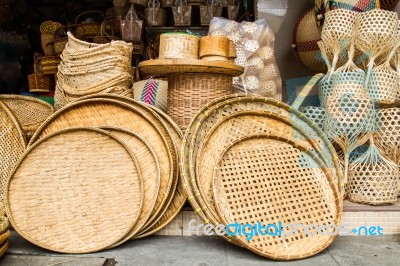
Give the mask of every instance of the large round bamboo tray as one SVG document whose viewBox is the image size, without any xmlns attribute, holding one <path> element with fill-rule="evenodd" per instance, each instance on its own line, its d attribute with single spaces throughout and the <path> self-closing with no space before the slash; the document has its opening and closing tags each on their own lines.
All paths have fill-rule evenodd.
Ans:
<svg viewBox="0 0 400 266">
<path fill-rule="evenodd" d="M 6 203 L 7 215 L 15 230 L 27 240 L 39 246 L 53 251 L 67 253 L 84 253 L 98 251 L 114 244 L 126 235 L 135 224 L 142 209 L 143 199 L 142 177 L 136 158 L 123 143 L 117 140 L 107 133 L 101 130 L 90 128 L 70 128 L 47 135 L 28 148 L 7 183 Z"/>
<path fill-rule="evenodd" d="M 218 221 L 218 215 L 215 208 L 212 187 L 212 183 L 214 166 L 219 156 L 232 141 L 253 134 L 273 133 L 285 136 L 289 139 L 300 143 L 305 147 L 316 152 L 316 156 L 320 157 L 325 166 L 327 161 L 325 158 L 318 145 L 313 139 L 309 139 L 309 135 L 304 133 L 302 128 L 292 122 L 292 119 L 285 118 L 268 111 L 239 111 L 228 115 L 217 123 L 212 125 L 211 129 L 202 140 L 198 149 L 196 159 L 196 183 L 192 185 L 195 194 L 201 193 L 198 200 L 201 205 L 207 207 L 207 213 Z"/>
<path fill-rule="evenodd" d="M 197 168 L 195 160 L 201 142 L 213 125 L 211 121 L 216 122 L 228 114 L 242 110 L 268 110 L 284 116 L 292 120 L 316 141 L 320 146 L 328 165 L 333 171 L 338 180 L 338 186 L 342 189 L 341 178 L 341 173 L 337 159 L 337 156 L 331 144 L 322 131 L 302 114 L 295 109 L 284 104 L 270 99 L 259 97 L 246 97 L 246 95 L 239 95 L 224 101 L 215 101 L 215 104 L 211 104 L 203 108 L 192 121 L 191 125 L 186 133 L 184 141 L 182 160 L 182 166 L 183 180 L 190 182 L 185 184 L 188 192 L 193 194 L 188 196 L 190 201 L 195 207 L 195 211 L 207 222 L 218 223 L 207 215 L 208 210 L 206 206 L 198 204 L 198 198 L 201 196 L 198 192 L 195 199 L 191 197 L 196 194 L 192 190 L 192 184 L 196 179 L 195 169 Z M 218 106 L 220 112 L 214 112 L 218 115 L 212 115 L 213 110 L 218 110 Z M 207 118 L 211 122 L 204 123 Z M 205 129 L 201 127 L 205 125 Z"/>
<path fill-rule="evenodd" d="M 188 196 L 188 199 L 196 214 L 207 224 L 212 222 L 207 218 L 204 212 L 205 206 L 201 206 L 197 198 L 200 196 L 195 194 L 191 184 L 192 184 L 192 177 L 193 179 L 192 171 L 195 171 L 191 168 L 195 167 L 191 161 L 192 157 L 193 150 L 191 140 L 195 137 L 196 133 L 194 129 L 195 129 L 195 123 L 199 123 L 197 122 L 208 114 L 204 111 L 213 106 L 226 101 L 227 100 L 238 96 L 233 94 L 229 95 L 215 99 L 203 107 L 193 119 L 191 125 L 187 129 L 184 136 L 183 143 L 181 147 L 180 165 L 181 177 L 181 181 L 186 192 Z M 231 238 L 225 238 L 229 241 L 231 241 Z M 217 222 L 212 224 L 217 225 Z"/>
<path fill-rule="evenodd" d="M 157 157 L 153 150 L 145 140 L 140 136 L 130 131 L 114 127 L 100 127 L 108 132 L 109 132 L 112 136 L 120 141 L 136 156 L 143 178 L 144 197 L 142 210 L 135 225 L 125 237 L 117 243 L 113 245 L 113 247 L 121 244 L 128 240 L 139 232 L 150 217 L 155 205 L 160 187 L 160 171 Z"/>
<path fill-rule="evenodd" d="M 53 106 L 46 102 L 37 98 L 33 97 L 18 95 L 12 95 L 4 94 L 0 96 L 0 101 L 4 103 L 14 114 L 19 122 L 27 138 L 30 138 L 40 125 L 42 123 L 54 112 Z"/>
<path fill-rule="evenodd" d="M 117 100 L 102 98 L 92 98 L 96 96 L 89 96 L 88 98 L 72 103 L 57 111 L 47 120 L 41 126 L 31 139 L 30 145 L 38 139 L 56 131 L 74 126 L 87 126 L 91 127 L 112 126 L 124 128 L 136 133 L 144 138 L 149 144 L 157 155 L 159 161 L 161 174 L 159 196 L 157 200 L 151 217 L 143 227 L 160 218 L 158 214 L 166 209 L 165 208 L 169 203 L 169 195 L 175 191 L 177 182 L 177 159 L 175 147 L 169 137 L 169 133 L 164 124 L 153 111 L 149 108 L 132 100 L 132 103 L 128 104 Z"/>
<path fill-rule="evenodd" d="M 5 186 L 10 173 L 11 173 L 26 148 L 26 142 L 20 125 L 16 118 L 9 108 L 4 104 L 0 101 L 0 159 L 0 202 L 4 203 Z"/>
<path fill-rule="evenodd" d="M 235 223 L 255 225 L 259 222 L 263 225 L 273 224 L 280 227 L 279 222 L 284 223 L 282 230 L 287 230 L 285 224 L 308 226 L 312 225 L 312 229 L 305 234 L 305 229 L 298 229 L 284 239 L 280 236 L 257 235 L 248 241 L 245 236 L 234 235 L 245 247 L 262 256 L 278 260 L 290 260 L 299 259 L 311 256 L 322 251 L 331 244 L 336 235 L 324 234 L 318 234 L 317 225 L 334 226 L 339 228 L 341 217 L 341 196 L 338 192 L 336 184 L 333 177 L 322 162 L 308 149 L 297 143 L 278 135 L 261 134 L 245 137 L 234 142 L 222 153 L 215 167 L 213 187 L 216 206 L 220 217 L 224 225 Z"/>
<path fill-rule="evenodd" d="M 180 174 L 178 168 L 177 175 L 177 187 L 175 193 L 170 193 L 171 198 L 167 201 L 169 206 L 159 213 L 159 220 L 155 220 L 152 224 L 149 224 L 143 227 L 137 235 L 131 238 L 141 238 L 152 234 L 160 230 L 168 224 L 179 212 L 184 205 L 186 201 L 187 196 L 186 192 L 183 187 Z M 183 135 L 179 128 L 169 116 L 155 107 L 146 103 L 138 102 L 130 98 L 109 94 L 98 94 L 100 95 L 90 96 L 93 98 L 98 98 L 115 99 L 134 106 L 140 104 L 152 109 L 159 117 L 161 119 L 168 130 L 174 145 L 178 150 L 181 147 Z"/>
<path fill-rule="evenodd" d="M 206 61 L 198 59 L 157 59 L 155 60 L 150 60 L 144 61 L 139 64 L 140 71 L 147 74 L 158 75 L 164 75 L 172 73 L 196 73 L 223 74 L 228 75 L 233 77 L 243 74 L 244 68 L 240 66 L 234 64 L 230 62 L 210 61 Z"/>
<path fill-rule="evenodd" d="M 151 225 L 146 229 L 138 236 L 135 238 L 141 238 L 155 233 L 163 228 L 171 222 L 178 214 L 184 205 L 187 199 L 187 195 L 183 186 L 181 179 L 180 173 L 178 171 L 178 182 L 177 189 L 174 194 L 172 200 L 170 204 L 158 222 Z M 182 145 L 182 141 L 183 135 L 179 128 L 172 120 L 172 119 L 162 112 L 152 106 L 152 107 L 159 115 L 165 122 L 170 132 L 175 145 L 179 149 Z"/>
</svg>

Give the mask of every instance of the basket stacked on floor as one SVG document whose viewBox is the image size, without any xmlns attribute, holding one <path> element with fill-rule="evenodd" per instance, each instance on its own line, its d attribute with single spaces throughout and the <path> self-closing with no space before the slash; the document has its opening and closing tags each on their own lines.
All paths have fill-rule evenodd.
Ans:
<svg viewBox="0 0 400 266">
<path fill-rule="evenodd" d="M 58 109 L 71 102 L 85 96 L 100 93 L 111 93 L 126 96 L 132 96 L 132 85 L 133 81 L 131 73 L 132 45 L 122 41 L 115 41 L 105 44 L 97 44 L 85 42 L 77 39 L 70 33 L 68 33 L 68 42 L 65 47 L 61 56 L 62 60 L 58 68 L 55 96 L 55 108 Z"/>
<path fill-rule="evenodd" d="M 199 113 L 194 117 L 186 131 L 181 152 L 181 168 L 182 180 L 188 194 L 188 198 L 196 213 L 207 223 L 218 225 L 238 224 L 255 226 L 259 222 L 263 225 L 283 223 L 310 224 L 322 223 L 336 226 L 340 223 L 342 202 L 339 190 L 341 189 L 341 172 L 336 154 L 331 144 L 318 127 L 294 108 L 276 100 L 248 95 L 230 95 L 213 101 L 201 109 Z M 251 239 L 246 239 L 252 229 L 248 228 L 241 233 L 228 232 L 230 236 L 224 236 L 229 240 L 258 254 L 272 259 L 285 260 L 300 259 L 320 252 L 333 241 L 334 236 L 326 237 L 320 235 L 304 234 L 298 227 L 290 237 L 284 240 L 278 235 L 256 235 Z M 300 98 L 296 106 L 301 104 Z"/>
<path fill-rule="evenodd" d="M 186 196 L 179 178 L 177 147 L 181 145 L 181 133 L 176 125 L 165 114 L 150 106 L 137 102 L 132 99 L 111 94 L 100 94 L 95 96 L 88 96 L 72 103 L 57 111 L 44 122 L 31 138 L 28 148 L 9 178 L 6 188 L 6 203 L 7 215 L 16 231 L 27 240 L 46 249 L 66 253 L 83 253 L 96 251 L 117 246 L 130 239 L 145 237 L 156 232 L 168 224 L 178 213 L 186 200 Z"/>
</svg>

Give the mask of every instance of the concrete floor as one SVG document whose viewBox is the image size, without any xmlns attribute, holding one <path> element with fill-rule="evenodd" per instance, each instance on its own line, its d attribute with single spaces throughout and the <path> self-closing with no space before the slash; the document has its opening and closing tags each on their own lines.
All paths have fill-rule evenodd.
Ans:
<svg viewBox="0 0 400 266">
<path fill-rule="evenodd" d="M 129 242 L 117 248 L 107 251 L 83 255 L 66 255 L 48 252 L 29 243 L 13 232 L 10 241 L 11 245 L 7 253 L 0 261 L 0 265 L 15 266 L 57 265 L 68 266 L 73 265 L 88 266 L 137 265 L 194 265 L 198 266 L 213 265 L 263 266 L 288 264 L 297 266 L 310 265 L 314 266 L 347 265 L 361 266 L 376 265 L 400 265 L 400 235 L 379 237 L 339 237 L 328 249 L 313 257 L 299 261 L 287 262 L 272 261 L 258 256 L 246 250 L 230 244 L 219 238 L 199 237 L 176 237 L 154 236 L 139 240 Z"/>
</svg>

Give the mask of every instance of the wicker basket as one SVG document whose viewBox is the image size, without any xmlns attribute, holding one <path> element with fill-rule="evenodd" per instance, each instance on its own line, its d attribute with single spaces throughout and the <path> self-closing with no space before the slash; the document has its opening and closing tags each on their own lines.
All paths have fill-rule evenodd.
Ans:
<svg viewBox="0 0 400 266">
<path fill-rule="evenodd" d="M 168 94 L 168 108 L 167 112 L 182 130 L 185 130 L 191 120 L 200 108 L 213 99 L 232 93 L 232 77 L 222 74 L 196 73 L 175 73 L 169 75 L 168 80 L 169 85 Z"/>
<path fill-rule="evenodd" d="M 200 22 L 201 26 L 206 26 L 210 25 L 210 20 L 214 17 L 221 17 L 222 13 L 222 7 L 216 6 L 200 6 Z"/>
<path fill-rule="evenodd" d="M 167 11 L 161 8 L 157 7 L 151 7 L 145 9 L 145 17 L 146 25 L 149 26 L 166 26 L 167 18 Z"/>
<path fill-rule="evenodd" d="M 90 10 L 92 11 L 88 11 L 80 13 L 76 18 L 75 22 L 76 26 L 76 32 L 77 36 L 93 37 L 99 35 L 101 30 L 101 26 L 102 22 L 105 18 L 105 16 L 103 12 L 95 10 Z M 97 22 L 92 22 L 80 23 L 79 25 L 79 20 L 83 15 L 94 14 L 101 15 L 99 16 L 103 19 L 101 21 Z"/>
<path fill-rule="evenodd" d="M 220 36 L 214 35 L 216 36 L 206 36 L 201 38 L 200 41 L 200 45 L 199 54 L 200 58 L 202 58 L 206 56 L 219 56 L 228 58 L 230 54 L 229 55 L 230 49 L 230 43 L 229 39 L 225 36 Z"/>
<path fill-rule="evenodd" d="M 43 74 L 56 74 L 58 70 L 58 66 L 61 61 L 61 58 L 58 56 L 46 56 L 41 58 L 41 70 Z"/>
<path fill-rule="evenodd" d="M 143 6 L 147 6 L 148 5 L 148 1 L 150 0 L 129 0 L 130 3 L 134 4 L 138 4 Z"/>
<path fill-rule="evenodd" d="M 184 33 L 164 33 L 166 34 L 161 34 L 160 39 L 160 43 L 159 58 L 168 59 L 175 59 L 179 58 L 186 59 L 198 59 L 199 47 L 199 38 L 196 36 Z"/>
<path fill-rule="evenodd" d="M 55 50 L 53 46 L 54 38 L 55 38 L 54 34 L 41 34 L 41 44 L 43 52 L 46 56 L 52 56 L 55 54 Z"/>
<path fill-rule="evenodd" d="M 191 24 L 192 10 L 192 6 L 183 6 L 179 7 L 172 7 L 173 14 L 174 20 L 174 25 L 177 26 L 190 26 Z"/>
<path fill-rule="evenodd" d="M 51 88 L 51 81 L 49 76 L 42 74 L 41 69 L 40 71 L 39 65 L 42 61 L 38 58 L 35 58 L 34 63 L 34 73 L 29 75 L 28 76 L 29 91 L 32 92 L 49 92 Z"/>
</svg>

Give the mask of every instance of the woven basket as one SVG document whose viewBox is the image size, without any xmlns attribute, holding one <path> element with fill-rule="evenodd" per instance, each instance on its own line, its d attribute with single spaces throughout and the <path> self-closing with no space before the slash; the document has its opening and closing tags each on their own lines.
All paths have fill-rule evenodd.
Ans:
<svg viewBox="0 0 400 266">
<path fill-rule="evenodd" d="M 179 7 L 176 6 L 172 7 L 174 22 L 174 26 L 189 26 L 191 25 L 192 11 L 192 6 L 181 6 Z"/>
<path fill-rule="evenodd" d="M 148 1 L 150 0 L 129 0 L 130 3 L 134 3 L 144 6 L 148 6 Z"/>
<path fill-rule="evenodd" d="M 53 45 L 54 41 L 54 34 L 41 34 L 41 44 L 43 52 L 45 56 L 54 56 L 55 54 L 55 50 Z"/>
<path fill-rule="evenodd" d="M 0 248 L 0 258 L 3 256 L 9 247 L 9 241 L 7 240 Z"/>
<path fill-rule="evenodd" d="M 34 73 L 29 75 L 28 76 L 29 91 L 32 92 L 49 92 L 51 88 L 51 81 L 49 76 L 42 74 L 41 67 L 40 69 L 39 65 L 41 62 L 41 60 L 35 57 L 34 62 Z"/>
<path fill-rule="evenodd" d="M 177 123 L 181 130 L 185 130 L 192 118 L 202 106 L 203 106 L 213 99 L 232 93 L 232 77 L 224 74 L 194 73 L 175 73 L 168 76 L 168 95 L 167 112 L 170 117 Z"/>
<path fill-rule="evenodd" d="M 161 8 L 157 7 L 152 7 L 150 8 L 146 8 L 145 11 L 145 15 L 146 25 L 149 26 L 166 26 L 167 20 L 167 11 Z"/>
<path fill-rule="evenodd" d="M 310 233 L 304 234 L 304 229 L 299 228 L 295 229 L 290 237 L 283 240 L 281 236 L 255 235 L 249 240 L 244 235 L 234 234 L 235 238 L 246 248 L 262 256 L 278 260 L 292 260 L 305 258 L 320 252 L 329 246 L 334 241 L 335 235 L 318 234 L 315 225 L 320 223 L 327 225 L 338 227 L 341 219 L 341 200 L 332 176 L 323 163 L 310 150 L 295 142 L 286 139 L 281 135 L 262 134 L 248 136 L 231 143 L 226 150 L 222 152 L 218 161 L 215 165 L 213 188 L 216 206 L 223 225 L 227 225 L 237 222 L 242 225 L 246 224 L 255 225 L 259 222 L 264 225 L 284 223 L 293 224 L 314 225 Z M 293 179 L 293 175 L 300 177 Z M 264 200 L 264 196 L 271 200 Z M 275 228 L 275 233 L 280 229 Z"/>
<path fill-rule="evenodd" d="M 17 95 L 0 95 L 0 101 L 6 105 L 15 115 L 23 130 L 27 139 L 29 139 L 42 123 L 54 112 L 54 108 L 46 102 L 33 97 Z"/>
<path fill-rule="evenodd" d="M 161 34 L 160 41 L 159 58 L 172 59 L 178 58 L 187 59 L 191 58 L 194 59 L 198 59 L 199 47 L 199 38 L 193 35 L 182 33 L 169 33 L 165 34 Z"/>
<path fill-rule="evenodd" d="M 43 74 L 56 74 L 58 70 L 58 66 L 61 61 L 61 58 L 57 56 L 45 56 L 41 58 L 41 70 Z"/>
<path fill-rule="evenodd" d="M 166 112 L 167 110 L 167 100 L 168 82 L 162 80 L 152 79 L 148 79 L 150 80 L 145 80 L 133 83 L 133 91 L 134 99 L 151 105 L 156 107 L 160 109 L 161 111 Z"/>
<path fill-rule="evenodd" d="M 379 114 L 377 116 L 377 120 L 378 130 L 376 134 L 374 139 L 379 147 L 384 151 L 386 155 L 399 164 L 400 164 L 400 107 L 391 107 L 379 110 Z"/>
<path fill-rule="evenodd" d="M 320 33 L 316 24 L 316 20 L 315 15 L 313 10 L 309 10 L 308 12 L 299 19 L 295 26 L 293 31 L 293 35 L 292 46 L 294 50 L 296 56 L 301 63 L 314 71 L 319 72 L 326 73 L 327 68 L 322 59 L 320 53 L 317 43 L 321 38 Z"/>
<path fill-rule="evenodd" d="M 99 35 L 101 30 L 101 26 L 102 22 L 105 18 L 105 16 L 103 12 L 95 10 L 93 10 L 89 11 L 83 12 L 78 15 L 75 20 L 76 28 L 76 32 L 77 36 L 93 37 Z M 95 14 L 100 15 L 101 19 L 101 21 L 97 22 L 91 22 L 79 23 L 79 19 L 83 16 L 87 15 L 90 14 Z"/>
<path fill-rule="evenodd" d="M 210 25 L 210 22 L 213 17 L 221 17 L 223 8 L 219 6 L 200 6 L 200 22 L 201 26 L 206 26 Z"/>
<path fill-rule="evenodd" d="M 199 56 L 201 59 L 205 56 L 219 56 L 228 58 L 230 55 L 231 50 L 230 49 L 230 43 L 229 39 L 225 36 L 220 36 L 214 35 L 216 36 L 206 36 L 201 38 L 200 41 Z M 230 57 L 234 57 L 235 54 L 236 56 L 236 50 L 235 53 Z M 234 51 L 234 46 L 233 49 Z"/>
<path fill-rule="evenodd" d="M 303 113 L 312 121 L 322 130 L 324 130 L 325 113 L 325 109 L 321 107 L 307 106 L 309 107 L 304 107 L 300 108 L 300 111 Z"/>
<path fill-rule="evenodd" d="M 392 204 L 396 202 L 399 190 L 399 166 L 382 154 L 380 150 L 377 148 L 372 139 L 370 146 L 366 152 L 350 164 L 349 176 L 348 195 L 349 199 L 354 202 L 375 205 L 388 204 Z"/>
</svg>

